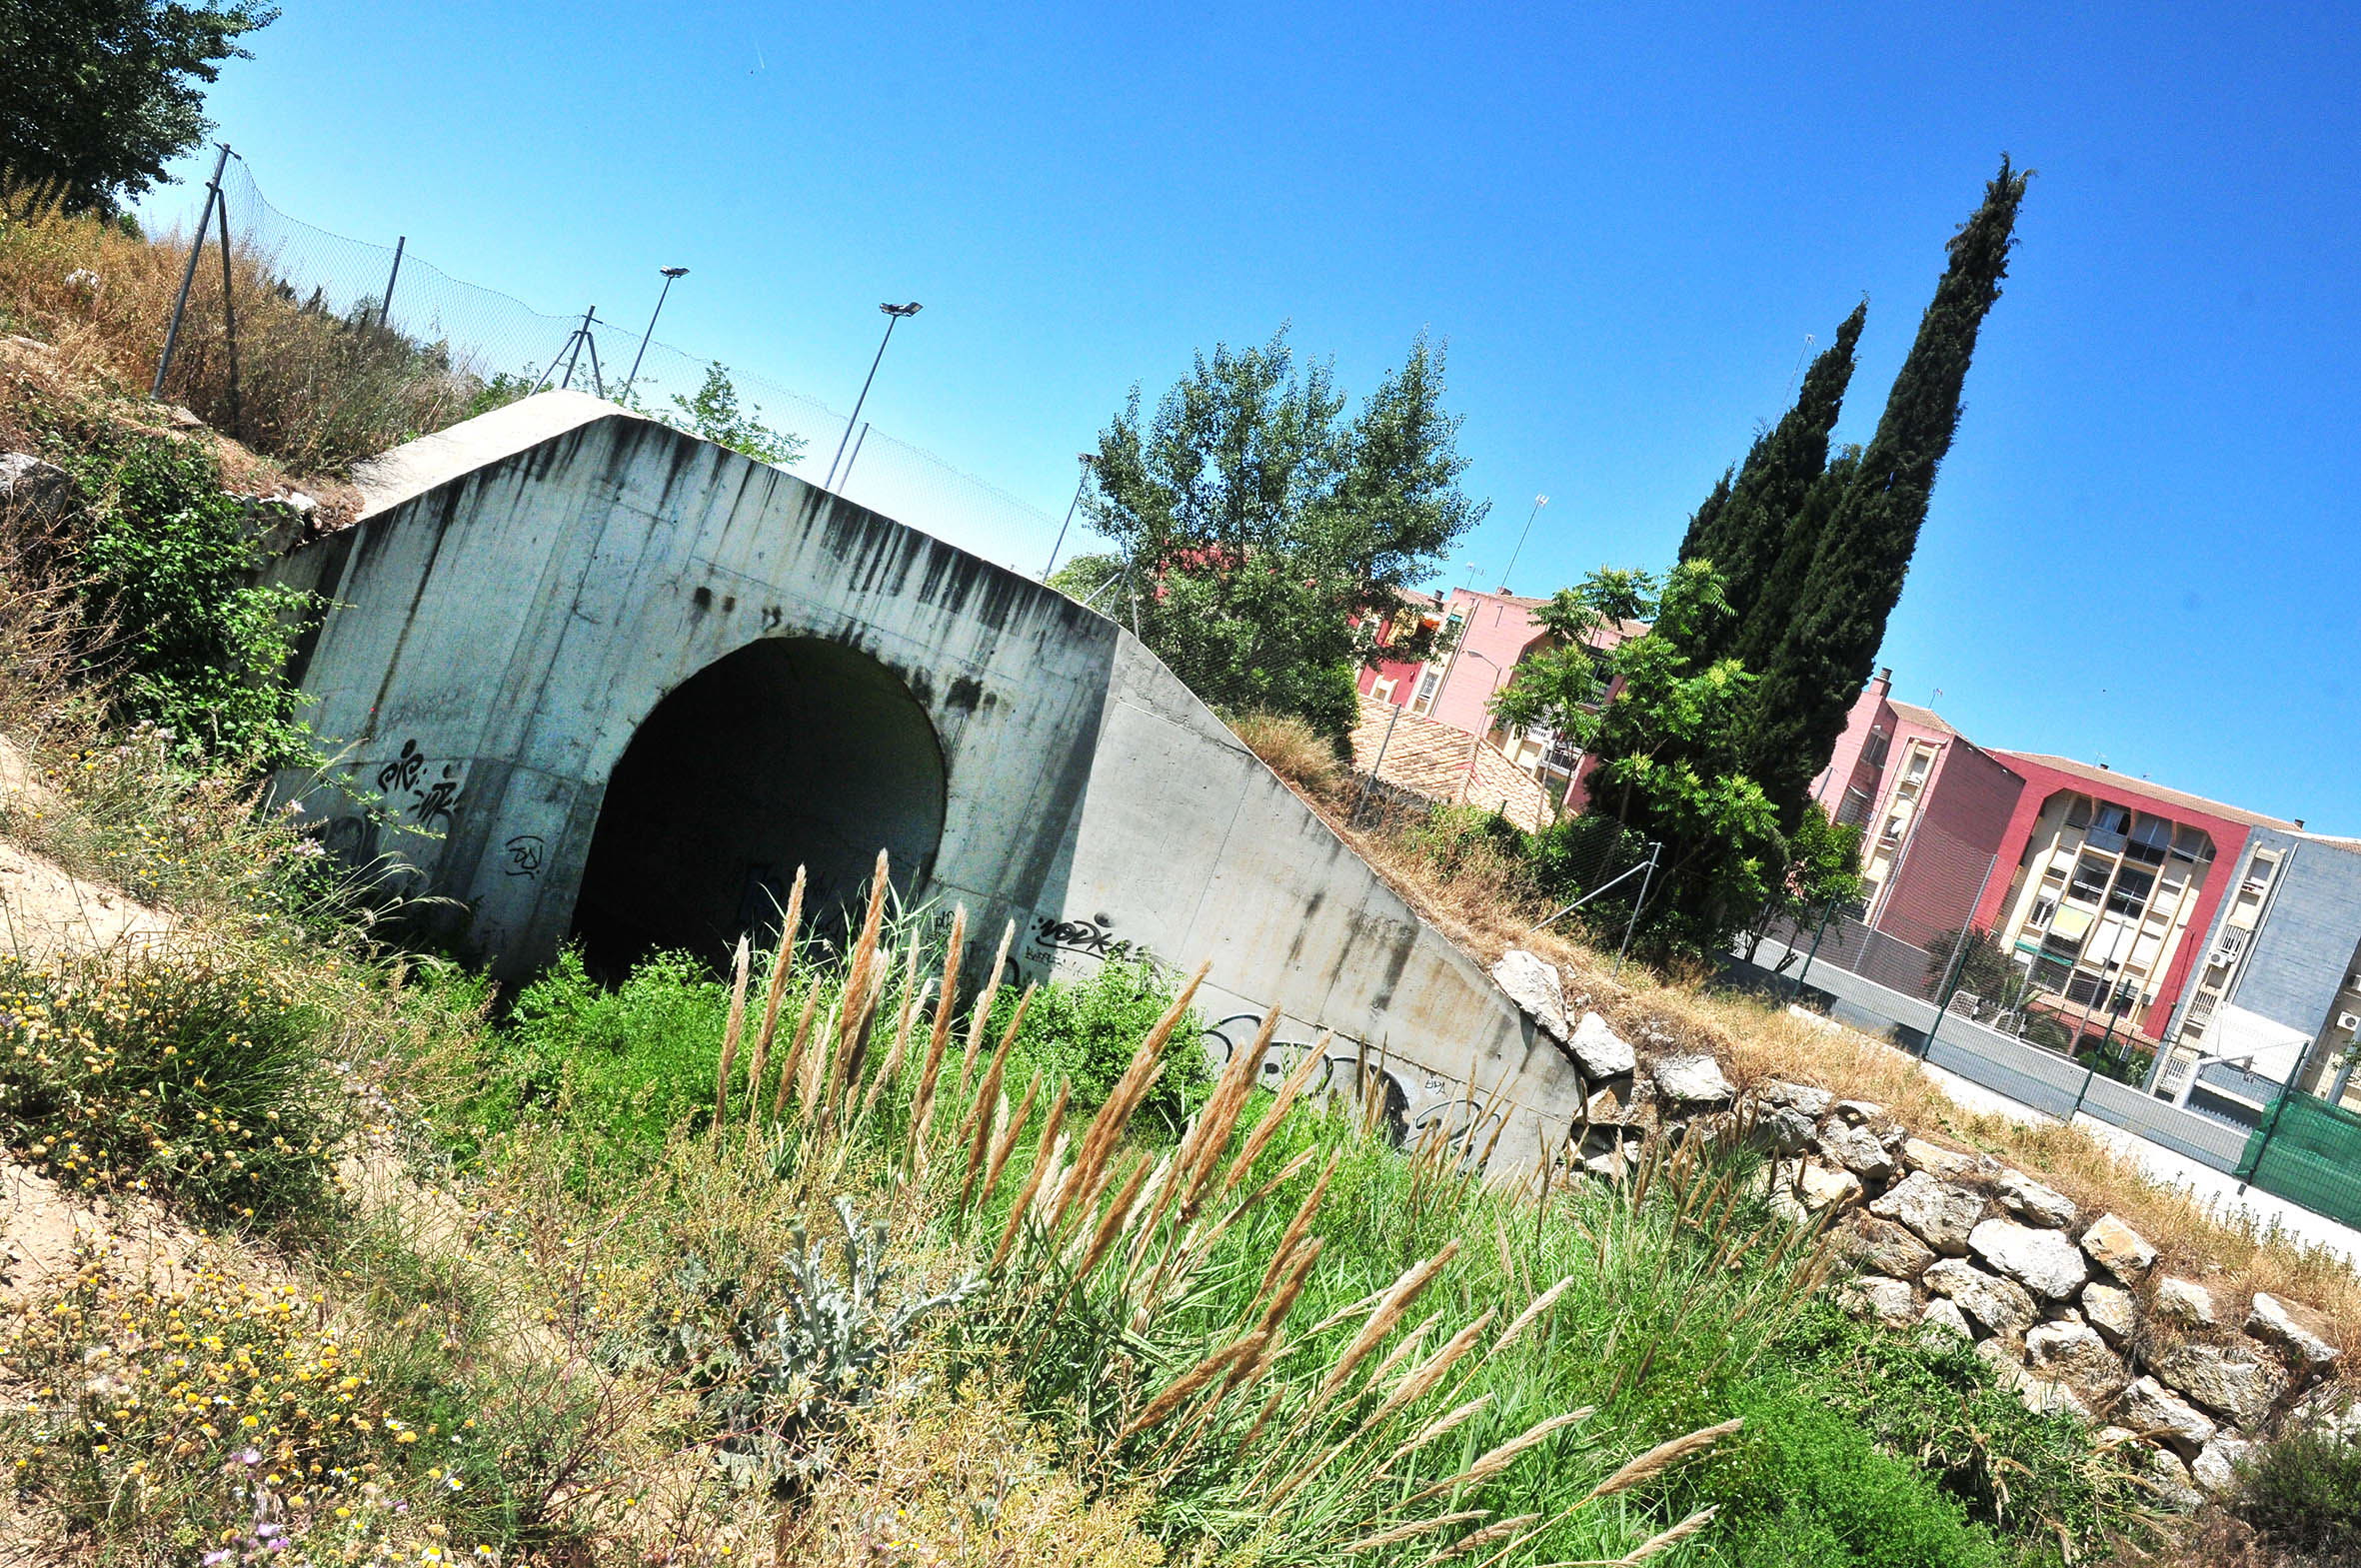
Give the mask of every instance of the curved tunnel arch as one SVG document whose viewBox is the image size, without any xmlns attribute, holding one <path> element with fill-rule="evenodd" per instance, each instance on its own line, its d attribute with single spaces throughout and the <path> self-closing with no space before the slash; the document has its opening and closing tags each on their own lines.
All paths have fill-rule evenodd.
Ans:
<svg viewBox="0 0 2361 1568">
<path fill-rule="evenodd" d="M 815 638 L 770 638 L 722 657 L 667 695 L 640 726 L 609 777 L 573 917 L 573 930 L 594 970 L 613 973 L 652 950 L 685 949 L 722 964 L 741 934 L 773 930 L 799 864 L 808 867 L 807 929 L 829 936 L 844 931 L 847 907 L 861 899 L 879 848 L 889 850 L 898 891 L 911 896 L 928 876 L 941 840 L 946 809 L 946 767 L 938 737 L 925 710 L 894 670 L 856 650 Z"/>
</svg>

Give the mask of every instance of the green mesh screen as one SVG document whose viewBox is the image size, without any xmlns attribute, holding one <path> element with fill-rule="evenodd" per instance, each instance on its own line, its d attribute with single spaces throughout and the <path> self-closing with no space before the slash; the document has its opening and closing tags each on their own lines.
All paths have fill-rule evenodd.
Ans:
<svg viewBox="0 0 2361 1568">
<path fill-rule="evenodd" d="M 2258 1187 L 2348 1224 L 2361 1225 L 2361 1115 L 2305 1093 L 2283 1093 L 2249 1139 L 2235 1174 Z"/>
</svg>

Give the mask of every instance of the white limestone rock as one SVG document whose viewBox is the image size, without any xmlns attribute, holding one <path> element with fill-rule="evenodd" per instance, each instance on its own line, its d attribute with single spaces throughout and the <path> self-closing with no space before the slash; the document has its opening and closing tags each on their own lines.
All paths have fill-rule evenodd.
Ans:
<svg viewBox="0 0 2361 1568">
<path fill-rule="evenodd" d="M 2077 1206 L 2063 1194 L 2011 1168 L 2001 1173 L 1996 1184 L 1996 1195 L 2000 1205 L 2032 1226 L 2059 1228 L 2071 1226 L 2080 1215 Z"/>
<path fill-rule="evenodd" d="M 1666 1099 L 1683 1104 L 1708 1104 L 1726 1102 L 1734 1096 L 1735 1090 L 1714 1056 L 1699 1053 L 1660 1057 L 1651 1064 L 1651 1073 L 1658 1089 Z"/>
<path fill-rule="evenodd" d="M 1562 983 L 1555 967 L 1535 953 L 1512 947 L 1493 965 L 1489 973 L 1494 983 L 1547 1034 L 1561 1041 L 1569 1037 Z"/>
<path fill-rule="evenodd" d="M 2089 1407 L 2064 1380 L 2030 1371 L 2020 1373 L 2015 1381 L 2015 1390 L 2027 1408 L 2037 1414 L 2068 1413 L 2086 1422 L 2092 1417 Z"/>
<path fill-rule="evenodd" d="M 1765 1104 L 1756 1107 L 1754 1123 L 1757 1135 L 1763 1143 L 1779 1154 L 1799 1153 L 1813 1145 L 1816 1124 L 1813 1118 L 1796 1107 L 1782 1104 Z"/>
<path fill-rule="evenodd" d="M 1997 1272 L 2015 1280 L 2037 1294 L 2052 1300 L 2066 1300 L 2077 1296 L 2088 1278 L 2088 1262 L 2073 1242 L 2054 1229 L 2028 1227 L 2008 1220 L 1990 1219 L 1977 1224 L 1969 1235 L 1969 1249 Z"/>
<path fill-rule="evenodd" d="M 2155 1264 L 2158 1251 L 2112 1212 L 2102 1215 L 2085 1230 L 2079 1244 L 2093 1263 L 2107 1270 L 2127 1285 L 2136 1287 L 2144 1281 Z"/>
<path fill-rule="evenodd" d="M 1933 1342 L 1941 1336 L 1954 1336 L 1962 1340 L 1972 1340 L 1974 1335 L 1968 1320 L 1954 1300 L 1938 1295 L 1929 1301 L 1921 1315 L 1921 1339 Z"/>
<path fill-rule="evenodd" d="M 1593 1079 L 1625 1076 L 1635 1071 L 1636 1057 L 1633 1047 L 1619 1036 L 1599 1013 L 1587 1010 L 1576 1025 L 1569 1044 L 1585 1075 Z"/>
<path fill-rule="evenodd" d="M 1964 1256 L 1968 1250 L 1969 1237 L 1984 1207 L 1981 1196 L 1948 1183 L 1922 1168 L 1904 1177 L 1870 1205 L 1870 1213 L 1905 1224 L 1936 1252 L 1949 1256 Z"/>
<path fill-rule="evenodd" d="M 2114 1393 L 2130 1380 L 2122 1362 L 2094 1330 L 2080 1323 L 2050 1322 L 2033 1327 L 2025 1336 L 2028 1366 L 2039 1376 L 2061 1379 L 2078 1389 L 2102 1397 Z"/>
<path fill-rule="evenodd" d="M 2228 1490 L 2235 1480 L 2235 1467 L 2247 1458 L 2255 1445 L 2249 1440 L 2227 1435 L 2219 1435 L 2205 1445 L 2190 1465 L 2191 1475 L 2198 1486 L 2209 1492 L 2218 1493 Z"/>
<path fill-rule="evenodd" d="M 2024 1354 L 2021 1342 L 2004 1336 L 1995 1335 L 1978 1341 L 1973 1348 L 1976 1355 L 1995 1370 L 2004 1386 L 2013 1388 L 2023 1374 Z"/>
<path fill-rule="evenodd" d="M 1882 1118 L 1885 1114 L 1885 1107 L 1870 1101 L 1850 1098 L 1836 1101 L 1833 1108 L 1837 1117 L 1847 1124 L 1857 1126 Z"/>
<path fill-rule="evenodd" d="M 1921 1279 L 1928 1289 L 1955 1301 L 1964 1313 L 1991 1334 L 2016 1341 L 2038 1320 L 2038 1309 L 2031 1295 L 2015 1281 L 1989 1274 L 1962 1259 L 1946 1258 L 1929 1267 Z"/>
<path fill-rule="evenodd" d="M 1817 1119 L 1826 1113 L 1834 1097 L 1828 1090 L 1784 1080 L 1769 1080 L 1760 1085 L 1755 1092 L 1756 1098 L 1764 1103 L 1780 1105 L 1790 1108 L 1816 1123 Z"/>
<path fill-rule="evenodd" d="M 1905 1140 L 1902 1147 L 1903 1160 L 1911 1170 L 1925 1172 L 1940 1180 L 1955 1181 L 1977 1170 L 1979 1162 L 1974 1156 L 1961 1153 L 1912 1137 Z"/>
<path fill-rule="evenodd" d="M 1812 1162 L 1804 1162 L 1797 1183 L 1799 1200 L 1807 1211 L 1815 1213 L 1832 1208 L 1841 1208 L 1859 1200 L 1863 1189 L 1859 1178 L 1849 1171 L 1832 1169 Z"/>
<path fill-rule="evenodd" d="M 1877 1275 L 1864 1275 L 1852 1283 L 1851 1292 L 1865 1308 L 1867 1313 L 1886 1325 L 1896 1327 L 1908 1326 L 1918 1320 L 1919 1308 L 1914 1289 L 1907 1280 Z"/>
<path fill-rule="evenodd" d="M 2129 1340 L 2137 1326 L 2137 1300 L 2125 1289 L 2095 1281 L 2084 1287 L 2080 1300 L 2084 1317 L 2111 1346 L 2119 1347 Z"/>
<path fill-rule="evenodd" d="M 1895 1166 L 1891 1155 L 1870 1129 L 1863 1125 L 1833 1119 L 1819 1134 L 1818 1147 L 1831 1161 L 1852 1171 L 1867 1181 L 1882 1182 L 1895 1173 Z"/>
<path fill-rule="evenodd" d="M 1851 1217 L 1838 1241 L 1839 1249 L 1872 1273 L 1913 1280 L 1936 1260 L 1936 1253 L 1902 1224 L 1867 1214 L 1857 1214 Z"/>
<path fill-rule="evenodd" d="M 2329 1325 L 2312 1311 L 2263 1292 L 2256 1292 L 2245 1324 L 2246 1332 L 2291 1352 L 2308 1371 L 2324 1371 L 2339 1358 L 2341 1351 L 2324 1337 Z"/>
<path fill-rule="evenodd" d="M 2146 1470 L 2154 1484 L 2157 1497 L 2168 1507 L 2185 1512 L 2194 1510 L 2204 1503 L 2205 1496 L 2194 1484 L 2189 1470 L 2180 1455 L 2167 1448 L 2143 1446 Z"/>
<path fill-rule="evenodd" d="M 2164 1385 L 2153 1375 L 2142 1375 L 2128 1386 L 2120 1408 L 2123 1418 L 2138 1431 L 2159 1437 L 2187 1457 L 2193 1457 L 2219 1430 L 2214 1421 Z"/>
<path fill-rule="evenodd" d="M 2187 1327 L 2207 1327 L 2216 1325 L 2219 1320 L 2210 1292 L 2202 1285 L 2188 1279 L 2168 1276 L 2157 1284 L 2151 1307 L 2160 1317 Z"/>
<path fill-rule="evenodd" d="M 2170 1347 L 2149 1360 L 2156 1377 L 2217 1417 L 2226 1418 L 2241 1428 L 2255 1428 L 2267 1418 L 2274 1403 L 2287 1387 L 2288 1374 L 2278 1363 L 2247 1342 L 2231 1346 L 2188 1341 Z"/>
</svg>

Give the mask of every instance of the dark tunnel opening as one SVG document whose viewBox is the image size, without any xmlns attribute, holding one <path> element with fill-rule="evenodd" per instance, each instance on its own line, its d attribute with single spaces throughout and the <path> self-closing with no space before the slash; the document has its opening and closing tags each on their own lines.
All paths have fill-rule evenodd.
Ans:
<svg viewBox="0 0 2361 1568">
<path fill-rule="evenodd" d="M 806 931 L 840 941 L 862 898 L 879 848 L 889 850 L 896 889 L 910 897 L 933 868 L 945 817 L 945 766 L 933 725 L 900 676 L 867 655 L 823 640 L 800 638 L 759 641 L 724 657 L 669 694 L 639 728 L 610 777 L 583 876 L 572 927 L 594 972 L 613 976 L 653 950 L 685 949 L 722 966 L 742 933 L 773 940 L 798 864 L 807 867 Z"/>
</svg>

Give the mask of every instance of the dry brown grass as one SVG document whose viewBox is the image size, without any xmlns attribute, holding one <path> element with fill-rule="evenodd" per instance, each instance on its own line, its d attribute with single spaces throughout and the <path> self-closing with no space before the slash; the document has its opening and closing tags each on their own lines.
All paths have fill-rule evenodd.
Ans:
<svg viewBox="0 0 2361 1568">
<path fill-rule="evenodd" d="M 260 453 L 299 471 L 339 471 L 354 461 L 465 418 L 484 385 L 465 365 L 451 366 L 397 334 L 360 328 L 276 285 L 266 258 L 234 248 L 230 288 L 237 344 L 235 416 L 219 254 L 209 243 L 196 277 L 165 396 Z M 0 219 L 0 329 L 46 341 L 68 380 L 95 383 L 123 396 L 145 396 L 189 253 L 185 236 L 143 238 L 113 224 L 32 204 L 29 214 Z"/>
<path fill-rule="evenodd" d="M 1334 747 L 1299 718 L 1259 712 L 1241 716 L 1229 722 L 1232 730 L 1245 745 L 1278 776 L 1301 793 L 1324 794 L 1336 788 L 1343 777 L 1343 767 Z"/>
</svg>

